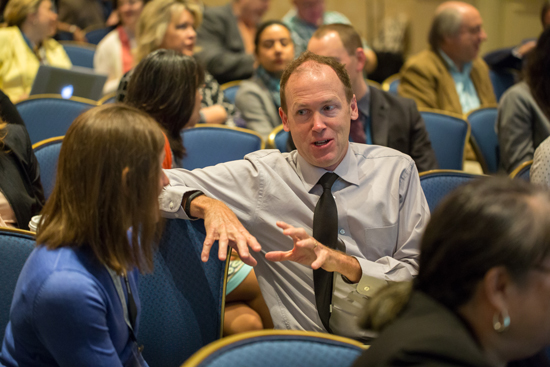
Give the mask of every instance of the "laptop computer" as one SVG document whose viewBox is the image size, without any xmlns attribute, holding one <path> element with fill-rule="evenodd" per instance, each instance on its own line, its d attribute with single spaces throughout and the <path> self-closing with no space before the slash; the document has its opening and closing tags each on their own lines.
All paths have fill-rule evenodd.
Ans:
<svg viewBox="0 0 550 367">
<path fill-rule="evenodd" d="M 94 73 L 92 69 L 74 66 L 70 69 L 59 68 L 47 65 L 40 65 L 39 69 L 36 76 L 31 89 L 30 95 L 41 94 L 59 94 L 64 98 L 70 98 L 76 96 L 93 100 L 99 100 L 102 95 L 103 87 L 107 79 L 107 75 L 98 74 Z"/>
</svg>

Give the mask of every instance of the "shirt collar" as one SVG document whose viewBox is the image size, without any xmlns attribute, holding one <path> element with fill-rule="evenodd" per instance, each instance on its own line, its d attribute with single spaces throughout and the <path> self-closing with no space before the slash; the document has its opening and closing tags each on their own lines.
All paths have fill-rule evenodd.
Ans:
<svg viewBox="0 0 550 367">
<path fill-rule="evenodd" d="M 351 147 L 351 144 L 348 144 L 348 148 L 343 160 L 342 161 L 333 172 L 337 174 L 340 178 L 349 183 L 355 185 L 359 185 L 359 181 L 357 169 L 357 159 Z M 322 168 L 311 165 L 297 152 L 297 166 L 298 172 L 302 177 L 306 189 L 309 193 L 324 174 L 329 171 Z"/>
<path fill-rule="evenodd" d="M 367 85 L 367 90 L 365 94 L 361 99 L 357 101 L 358 107 L 358 108 L 365 117 L 368 117 L 370 113 L 370 89 Z"/>
<path fill-rule="evenodd" d="M 449 68 L 451 72 L 464 75 L 468 77 L 472 69 L 472 62 L 465 63 L 462 72 L 460 71 L 452 59 L 444 52 L 440 49 L 439 48 L 439 52 L 442 57 Z"/>
</svg>

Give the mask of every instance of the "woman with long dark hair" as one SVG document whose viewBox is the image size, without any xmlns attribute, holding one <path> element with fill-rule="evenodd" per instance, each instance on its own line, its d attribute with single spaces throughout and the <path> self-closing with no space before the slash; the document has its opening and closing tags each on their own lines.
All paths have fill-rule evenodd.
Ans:
<svg viewBox="0 0 550 367">
<path fill-rule="evenodd" d="M 534 150 L 550 135 L 550 72 L 550 27 L 542 33 L 534 50 L 529 54 L 527 67 L 525 71 L 525 80 L 512 87 L 504 94 L 499 103 L 497 124 L 497 128 L 500 150 L 500 156 L 501 166 L 506 172 L 510 173 L 522 163 L 533 159 Z"/>
</svg>

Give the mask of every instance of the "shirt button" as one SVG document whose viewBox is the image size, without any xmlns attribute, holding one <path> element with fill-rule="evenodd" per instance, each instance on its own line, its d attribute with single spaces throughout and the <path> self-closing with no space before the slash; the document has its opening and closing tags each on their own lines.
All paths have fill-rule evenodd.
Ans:
<svg viewBox="0 0 550 367">
<path fill-rule="evenodd" d="M 346 235 L 344 234 L 346 233 L 344 229 L 340 229 L 339 233 L 342 235 Z"/>
<path fill-rule="evenodd" d="M 174 202 L 172 201 L 170 201 L 169 206 L 170 209 L 173 209 L 174 207 Z"/>
</svg>

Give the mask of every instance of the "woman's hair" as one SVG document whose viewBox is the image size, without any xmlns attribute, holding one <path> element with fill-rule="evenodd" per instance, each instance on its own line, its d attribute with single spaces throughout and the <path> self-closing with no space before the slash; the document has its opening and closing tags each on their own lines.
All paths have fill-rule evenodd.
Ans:
<svg viewBox="0 0 550 367">
<path fill-rule="evenodd" d="M 21 26 L 24 22 L 29 14 L 37 12 L 40 4 L 43 0 L 9 0 L 6 7 L 4 11 L 4 19 L 8 26 Z"/>
<path fill-rule="evenodd" d="M 3 121 L 1 117 L 0 118 L 0 151 L 3 151 L 4 149 L 4 141 L 6 137 L 7 133 L 7 123 Z"/>
<path fill-rule="evenodd" d="M 170 145 L 175 157 L 180 160 L 184 157 L 185 151 L 181 135 L 181 131 L 188 123 L 193 113 L 197 91 L 204 82 L 204 72 L 197 62 L 191 57 L 182 55 L 172 50 L 161 49 L 150 54 L 138 64 L 133 73 L 128 84 L 128 91 L 124 102 L 149 114 L 161 125 L 167 135 Z"/>
<path fill-rule="evenodd" d="M 254 40 L 255 49 L 255 53 L 258 54 L 259 46 L 261 35 L 265 29 L 273 25 L 278 25 L 283 27 L 289 31 L 289 37 L 291 33 L 291 32 L 287 25 L 282 22 L 283 21 L 275 20 L 270 20 L 264 22 L 260 24 L 256 32 Z M 290 37 L 290 39 L 292 43 L 292 38 Z"/>
<path fill-rule="evenodd" d="M 161 45 L 168 27 L 174 16 L 178 16 L 185 10 L 189 11 L 192 15 L 194 19 L 194 28 L 198 29 L 202 21 L 202 15 L 201 8 L 196 4 L 189 0 L 155 0 L 148 3 L 144 8 L 139 18 L 136 30 L 137 49 L 135 54 L 136 62 L 140 61 L 153 51 L 157 50 Z"/>
<path fill-rule="evenodd" d="M 550 41 L 550 28 L 543 31 L 537 42 L 535 49 L 529 54 L 526 72 L 526 81 L 529 86 L 531 93 L 539 106 L 549 120 L 550 118 Z"/>
<path fill-rule="evenodd" d="M 120 273 L 136 267 L 143 271 L 151 271 L 153 266 L 153 252 L 158 233 L 157 224 L 159 217 L 158 199 L 161 168 L 160 158 L 164 145 L 164 137 L 154 120 L 144 113 L 132 107 L 120 104 L 107 104 L 87 111 L 78 116 L 68 130 L 62 145 L 58 162 L 56 185 L 42 213 L 44 218 L 37 235 L 37 242 L 51 249 L 63 247 L 86 247 L 91 249 L 98 261 Z"/>
<path fill-rule="evenodd" d="M 521 282 L 528 271 L 537 267 L 550 253 L 550 192 L 521 180 L 512 180 L 502 177 L 495 177 L 476 180 L 459 188 L 450 194 L 434 211 L 423 235 L 420 251 L 419 272 L 413 284 L 413 288 L 422 291 L 450 309 L 455 310 L 469 301 L 479 283 L 490 269 L 496 267 L 505 267 L 514 281 Z M 369 305 L 367 326 L 382 327 L 396 316 L 408 299 L 411 287 L 406 284 L 394 283 L 374 297 L 376 301 Z M 388 309 L 394 309 L 394 314 L 388 316 Z"/>
</svg>

